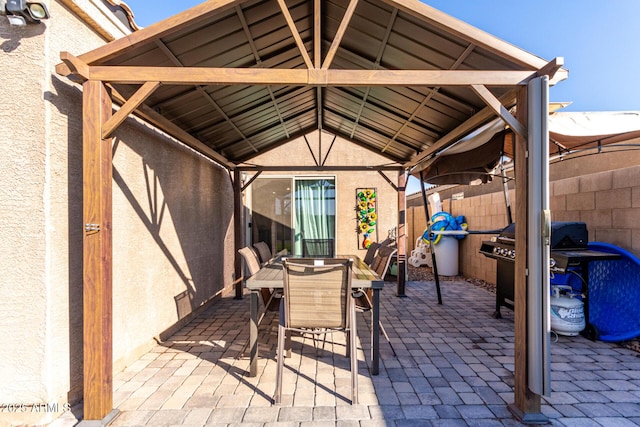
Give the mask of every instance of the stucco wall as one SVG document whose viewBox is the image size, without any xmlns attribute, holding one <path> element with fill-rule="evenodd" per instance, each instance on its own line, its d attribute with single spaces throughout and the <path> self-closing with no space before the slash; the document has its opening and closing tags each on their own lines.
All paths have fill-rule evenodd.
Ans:
<svg viewBox="0 0 640 427">
<path fill-rule="evenodd" d="M 578 221 L 586 223 L 590 241 L 600 241 L 614 244 L 640 256 L 640 163 L 640 151 L 610 152 L 553 163 L 550 167 L 550 206 L 553 221 Z M 456 215 L 464 215 L 471 230 L 487 230 L 503 228 L 507 223 L 505 200 L 500 183 L 495 181 L 489 184 L 475 187 L 461 186 L 440 192 L 444 210 Z M 459 258 L 460 274 L 494 283 L 496 278 L 496 262 L 478 253 L 481 243 L 492 235 L 469 235 L 460 241 Z M 416 238 L 422 233 L 426 225 L 421 196 L 417 194 L 409 197 L 408 223 L 410 248 L 414 247 Z M 464 200 L 450 199 L 453 193 L 464 193 Z M 511 201 L 515 204 L 515 192 L 512 188 L 509 193 Z M 515 217 L 515 206 L 512 206 L 513 221 L 518 221 Z M 640 140 L 630 140 L 628 144 L 639 144 Z"/>
<path fill-rule="evenodd" d="M 0 356 L 0 403 L 24 404 L 77 402 L 82 396 L 82 227 L 82 88 L 54 72 L 61 50 L 78 55 L 105 43 L 89 26 L 56 1 L 49 1 L 50 19 L 38 26 L 10 27 L 5 17 L 0 17 L 0 57 L 2 105 L 0 112 L 0 254 L 0 333 L 3 337 Z M 113 223 L 114 245 L 114 370 L 119 370 L 154 343 L 153 339 L 232 281 L 233 257 L 233 199 L 228 175 L 220 167 L 131 118 L 117 131 L 114 141 Z M 0 425 L 20 423 L 35 424 L 46 422 L 59 414 L 14 414 L 0 413 Z M 120 30 L 106 19 L 102 10 L 91 10 L 92 1 L 83 1 L 83 8 L 115 35 Z"/>
<path fill-rule="evenodd" d="M 397 211 L 398 200 L 396 191 L 377 171 L 344 171 L 317 173 L 316 172 L 293 172 L 263 173 L 261 177 L 272 175 L 323 176 L 335 176 L 336 184 L 336 250 L 338 254 L 355 254 L 363 257 L 366 252 L 359 243 L 363 240 L 356 233 L 356 217 L 355 205 L 356 188 L 373 187 L 377 188 L 378 240 L 385 240 L 390 229 L 397 227 L 398 216 Z M 306 137 L 317 158 L 323 158 L 328 154 L 325 166 L 370 166 L 390 163 L 388 159 L 338 137 L 329 151 L 333 135 L 323 134 L 321 147 L 322 157 L 319 156 L 318 132 L 314 132 Z M 304 139 L 301 138 L 256 157 L 252 162 L 266 166 L 283 166 L 294 162 L 285 159 L 295 159 L 295 165 L 314 166 L 314 160 Z M 399 173 L 388 170 L 385 174 L 391 182 L 397 185 Z"/>
</svg>

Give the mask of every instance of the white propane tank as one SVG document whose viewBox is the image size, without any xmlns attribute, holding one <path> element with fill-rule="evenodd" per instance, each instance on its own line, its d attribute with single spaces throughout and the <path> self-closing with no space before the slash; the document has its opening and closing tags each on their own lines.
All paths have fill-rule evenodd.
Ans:
<svg viewBox="0 0 640 427">
<path fill-rule="evenodd" d="M 573 297 L 573 294 L 565 295 L 560 294 L 561 289 L 572 290 L 570 286 L 564 285 L 554 285 L 552 291 L 552 298 L 550 299 L 551 323 L 551 329 L 558 334 L 568 336 L 576 336 L 585 328 L 584 303 L 578 299 Z"/>
</svg>

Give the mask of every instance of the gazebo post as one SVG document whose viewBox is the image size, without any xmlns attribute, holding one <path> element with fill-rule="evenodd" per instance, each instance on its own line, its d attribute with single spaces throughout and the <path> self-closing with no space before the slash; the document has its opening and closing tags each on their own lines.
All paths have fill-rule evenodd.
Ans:
<svg viewBox="0 0 640 427">
<path fill-rule="evenodd" d="M 405 297 L 406 279 L 406 193 L 407 174 L 403 169 L 398 175 L 398 189 L 397 193 L 398 211 L 398 224 L 396 240 L 397 248 L 397 287 L 396 296 L 401 297 Z"/>
<path fill-rule="evenodd" d="M 83 216 L 84 222 L 83 249 L 83 302 L 84 420 L 80 425 L 107 424 L 119 412 L 113 409 L 113 351 L 112 328 L 112 146 L 110 138 L 102 139 L 102 127 L 112 114 L 112 101 L 102 81 L 89 80 L 83 84 Z"/>
<path fill-rule="evenodd" d="M 541 412 L 541 395 L 531 390 L 537 379 L 532 377 L 532 366 L 539 363 L 543 364 L 545 360 L 536 360 L 544 357 L 541 351 L 534 355 L 531 346 L 536 337 L 530 337 L 532 323 L 531 311 L 539 310 L 537 301 L 530 298 L 530 288 L 538 286 L 531 278 L 537 276 L 532 269 L 542 269 L 542 265 L 528 265 L 528 252 L 537 247 L 534 239 L 540 238 L 529 234 L 529 222 L 535 219 L 535 215 L 530 215 L 530 210 L 537 208 L 530 205 L 530 181 L 539 179 L 529 167 L 529 153 L 533 148 L 533 143 L 516 133 L 514 144 L 516 184 L 516 236 L 515 240 L 516 250 L 514 286 L 514 316 L 515 342 L 514 403 L 508 407 L 516 417 L 527 424 L 543 424 L 548 422 L 548 418 Z M 529 97 L 538 95 L 529 93 L 529 89 L 525 86 L 519 89 L 517 100 L 517 120 L 528 127 L 539 125 L 536 123 L 528 123 L 529 111 Z M 542 108 L 543 112 L 546 116 L 546 109 Z"/>
<path fill-rule="evenodd" d="M 237 251 L 244 246 L 244 232 L 242 190 L 241 172 L 236 168 L 233 173 L 234 175 L 233 181 L 234 201 L 234 261 L 235 289 L 235 299 L 242 299 L 243 295 L 243 281 L 238 279 L 243 276 L 242 265 L 242 261 L 240 256 Z"/>
</svg>

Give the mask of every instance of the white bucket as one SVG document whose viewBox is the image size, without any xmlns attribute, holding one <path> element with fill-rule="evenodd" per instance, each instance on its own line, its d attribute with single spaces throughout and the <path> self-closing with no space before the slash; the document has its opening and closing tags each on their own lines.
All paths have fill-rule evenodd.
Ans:
<svg viewBox="0 0 640 427">
<path fill-rule="evenodd" d="M 459 271 L 458 268 L 458 251 L 459 243 L 457 238 L 449 236 L 442 235 L 438 243 L 434 245 L 435 247 L 435 255 L 437 266 L 438 274 L 444 276 L 457 276 Z"/>
</svg>

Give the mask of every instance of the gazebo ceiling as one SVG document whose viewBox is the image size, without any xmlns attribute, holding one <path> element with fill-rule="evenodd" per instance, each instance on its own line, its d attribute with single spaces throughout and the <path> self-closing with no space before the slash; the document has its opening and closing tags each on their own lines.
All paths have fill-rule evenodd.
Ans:
<svg viewBox="0 0 640 427">
<path fill-rule="evenodd" d="M 57 72 L 64 74 L 76 73 L 85 79 L 100 79 L 112 85 L 114 98 L 122 103 L 132 98 L 137 103 L 130 109 L 179 139 L 232 169 L 251 163 L 253 157 L 316 129 L 337 135 L 383 155 L 398 166 L 409 167 L 437 148 L 448 144 L 497 116 L 478 85 L 508 109 L 515 101 L 515 88 L 544 71 L 557 81 L 567 76 L 557 61 L 554 65 L 415 0 L 252 0 L 244 1 L 212 0 L 76 58 L 65 54 Z"/>
</svg>

